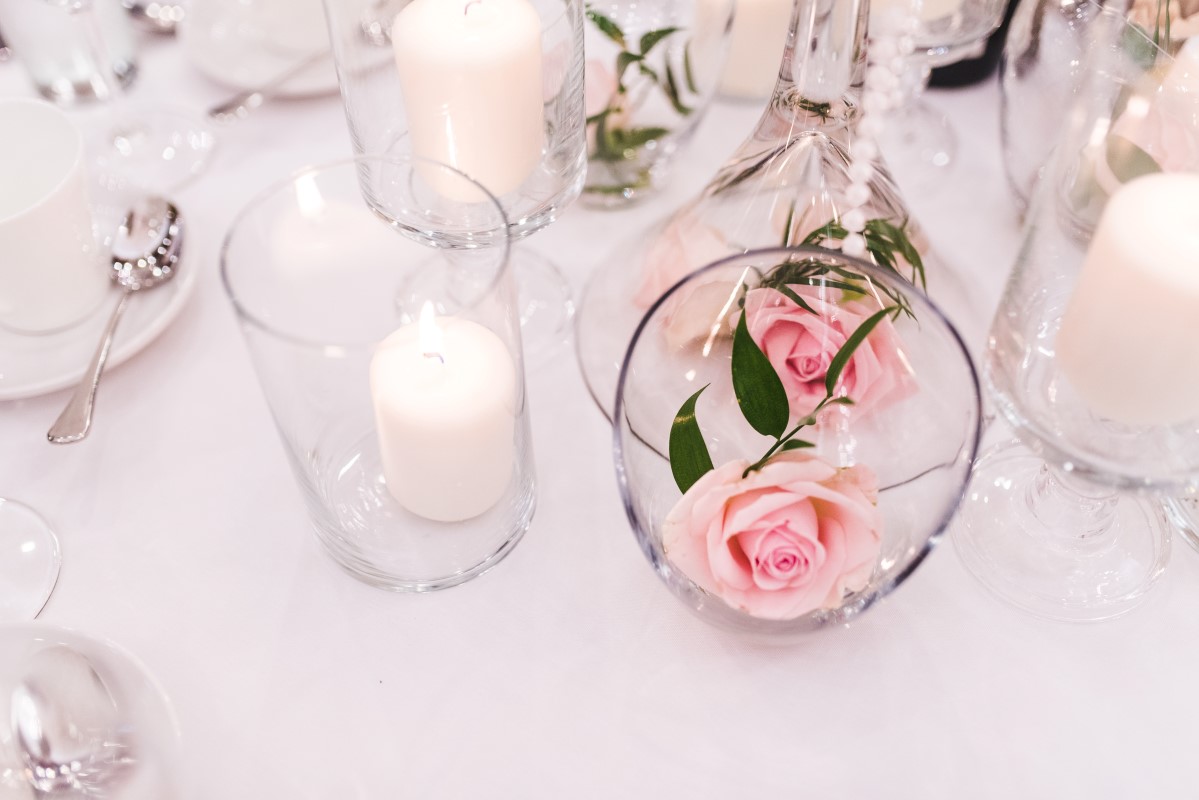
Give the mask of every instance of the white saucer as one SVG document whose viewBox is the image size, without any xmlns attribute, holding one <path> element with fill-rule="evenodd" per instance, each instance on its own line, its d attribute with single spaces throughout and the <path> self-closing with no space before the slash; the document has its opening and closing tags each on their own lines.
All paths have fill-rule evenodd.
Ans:
<svg viewBox="0 0 1199 800">
<path fill-rule="evenodd" d="M 40 395 L 75 385 L 82 378 L 120 294 L 115 286 L 96 310 L 83 321 L 64 331 L 41 335 L 26 335 L 0 328 L 0 400 L 10 400 Z M 130 299 L 117 330 L 107 366 L 111 368 L 128 359 L 149 344 L 176 317 L 194 288 L 197 271 L 184 267 L 173 280 Z"/>
<path fill-rule="evenodd" d="M 260 31 L 261 22 L 250 18 L 248 11 L 240 17 L 237 8 L 223 3 L 201 2 L 190 4 L 186 15 L 178 30 L 178 37 L 187 59 L 209 78 L 236 89 L 251 89 L 264 85 L 316 52 L 316 48 L 306 51 L 287 47 L 271 41 Z M 282 85 L 275 93 L 283 97 L 307 97 L 332 93 L 338 91 L 338 81 L 331 53 L 329 58 L 317 62 Z"/>
</svg>

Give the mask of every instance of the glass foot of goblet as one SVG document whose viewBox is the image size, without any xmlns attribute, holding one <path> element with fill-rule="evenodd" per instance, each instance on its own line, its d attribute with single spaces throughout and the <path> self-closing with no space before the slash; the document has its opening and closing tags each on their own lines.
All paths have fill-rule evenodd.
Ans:
<svg viewBox="0 0 1199 800">
<path fill-rule="evenodd" d="M 1169 525 L 1159 500 L 1150 497 L 1111 491 L 1054 468 L 1021 444 L 1005 444 L 990 451 L 976 463 L 969 490 L 953 532 L 954 544 L 965 566 L 982 584 L 1005 601 L 1037 616 L 1061 621 L 1082 622 L 1110 619 L 1131 611 L 1146 596 L 1164 570 L 1170 551 Z"/>
<path fill-rule="evenodd" d="M 562 273 L 554 263 L 527 246 L 516 245 L 512 253 L 514 275 L 516 282 L 523 349 L 527 363 L 534 367 L 543 363 L 571 339 L 575 304 L 570 287 Z"/>
<path fill-rule="evenodd" d="M 215 146 L 215 136 L 203 122 L 189 115 L 159 108 L 136 107 L 122 108 L 126 119 L 118 120 L 107 119 L 93 127 L 99 132 L 87 145 L 102 181 L 110 188 L 128 187 L 162 193 L 177 189 L 189 182 L 205 170 Z"/>
<path fill-rule="evenodd" d="M 929 192 L 945 186 L 946 177 L 956 161 L 957 149 L 957 135 L 945 116 L 934 109 L 924 100 L 918 98 L 893 112 L 879 139 L 880 148 L 897 181 L 904 190 L 916 192 Z"/>
<path fill-rule="evenodd" d="M 1183 540 L 1187 542 L 1194 549 L 1199 550 L 1199 498 L 1192 496 L 1166 498 L 1163 502 L 1168 517 Z"/>
<path fill-rule="evenodd" d="M 61 556 L 58 541 L 53 531 L 43 518 L 29 507 L 17 502 L 0 498 L 0 623 L 32 620 L 41 612 L 55 587 L 61 566 Z"/>
</svg>

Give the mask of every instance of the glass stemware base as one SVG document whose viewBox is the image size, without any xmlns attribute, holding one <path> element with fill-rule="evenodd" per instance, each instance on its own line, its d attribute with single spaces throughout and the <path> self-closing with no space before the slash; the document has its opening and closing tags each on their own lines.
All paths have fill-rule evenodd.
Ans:
<svg viewBox="0 0 1199 800">
<path fill-rule="evenodd" d="M 1164 571 L 1170 552 L 1170 526 L 1160 502 L 1153 497 L 1112 491 L 1050 466 L 1022 444 L 1010 443 L 993 448 L 975 464 L 971 485 L 953 532 L 955 548 L 968 570 L 988 589 L 1011 604 L 1040 617 L 1071 622 L 1101 621 L 1128 613 L 1142 601 Z"/>
<path fill-rule="evenodd" d="M 512 252 L 512 265 L 515 281 L 523 347 L 527 363 L 531 366 L 537 366 L 544 362 L 571 339 L 576 308 L 571 288 L 557 265 L 535 250 L 525 245 L 516 245 Z"/>
<path fill-rule="evenodd" d="M 958 138 L 947 118 L 919 96 L 894 112 L 880 139 L 880 146 L 899 184 L 907 190 L 923 193 L 934 191 L 945 186 L 945 178 L 957 159 Z"/>
<path fill-rule="evenodd" d="M 1180 537 L 1194 549 L 1199 551 L 1199 498 L 1192 495 L 1168 498 L 1164 502 L 1167 516 L 1174 525 L 1174 530 L 1179 533 Z"/>
<path fill-rule="evenodd" d="M 27 621 L 36 618 L 47 602 L 56 584 L 61 566 L 61 557 L 58 540 L 47 522 L 36 512 L 24 504 L 0 498 L 0 623 Z"/>
<path fill-rule="evenodd" d="M 127 106 L 118 106 L 124 118 L 114 120 L 107 109 L 97 111 L 105 117 L 87 126 L 97 132 L 87 143 L 89 154 L 103 182 L 111 188 L 130 187 L 162 193 L 180 188 L 204 171 L 216 146 L 215 135 L 202 121 L 188 114 L 155 107 Z"/>
</svg>

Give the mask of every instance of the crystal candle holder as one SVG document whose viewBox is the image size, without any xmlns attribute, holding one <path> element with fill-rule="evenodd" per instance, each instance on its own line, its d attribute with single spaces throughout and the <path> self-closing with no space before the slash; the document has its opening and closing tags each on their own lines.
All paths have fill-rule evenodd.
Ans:
<svg viewBox="0 0 1199 800">
<path fill-rule="evenodd" d="M 343 568 L 366 583 L 397 591 L 426 591 L 457 584 L 489 569 L 513 548 L 532 519 L 534 482 L 518 317 L 508 265 L 507 219 L 491 195 L 460 173 L 437 163 L 402 159 L 361 158 L 303 172 L 263 193 L 243 211 L 223 244 L 221 274 L 320 542 Z"/>
</svg>

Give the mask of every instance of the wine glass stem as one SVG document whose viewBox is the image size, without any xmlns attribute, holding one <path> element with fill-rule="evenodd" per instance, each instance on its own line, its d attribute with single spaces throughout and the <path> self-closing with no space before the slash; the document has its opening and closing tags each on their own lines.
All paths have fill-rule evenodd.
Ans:
<svg viewBox="0 0 1199 800">
<path fill-rule="evenodd" d="M 121 78 L 117 73 L 115 64 L 105 38 L 102 25 L 92 0 L 82 0 L 71 7 L 70 14 L 76 24 L 81 26 L 89 57 L 97 69 L 93 78 L 93 87 L 98 98 L 102 101 L 114 102 L 120 99 L 124 94 Z"/>
<path fill-rule="evenodd" d="M 1068 473 L 1045 464 L 1029 486 L 1025 499 L 1026 510 L 1049 532 L 1079 545 L 1098 540 L 1111 528 L 1117 513 L 1118 495 L 1115 491 L 1097 486 L 1076 475 Z"/>
</svg>

